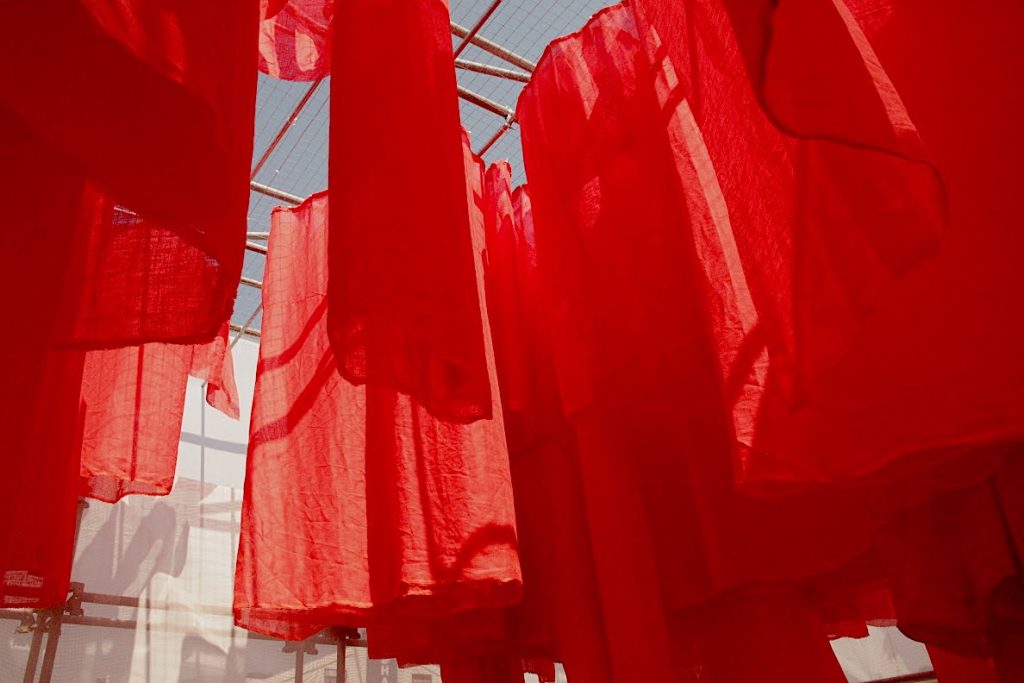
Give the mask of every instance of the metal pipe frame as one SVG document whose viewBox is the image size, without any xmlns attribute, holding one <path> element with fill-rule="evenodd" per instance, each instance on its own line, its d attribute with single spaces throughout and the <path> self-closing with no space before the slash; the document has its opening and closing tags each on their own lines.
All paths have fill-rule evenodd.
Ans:
<svg viewBox="0 0 1024 683">
<path fill-rule="evenodd" d="M 529 74 L 521 71 L 494 66 L 478 62 L 460 59 L 456 59 L 455 64 L 456 68 L 464 70 L 514 81 L 524 83 L 528 83 L 531 78 Z"/>
<path fill-rule="evenodd" d="M 503 0 L 493 0 L 490 6 L 471 28 L 461 41 L 454 51 L 454 57 L 458 58 L 467 45 L 472 41 L 483 26 L 490 18 Z"/>
<path fill-rule="evenodd" d="M 322 82 L 323 79 L 318 79 L 309 88 L 297 104 L 293 111 L 270 143 L 261 157 L 253 167 L 251 171 L 250 180 L 254 180 L 256 176 L 268 160 L 278 145 L 295 122 L 300 114 Z"/>
<path fill-rule="evenodd" d="M 514 119 L 514 110 L 461 86 L 457 86 L 458 92 L 460 97 L 465 100 L 497 115 L 507 118 L 511 115 Z"/>
<path fill-rule="evenodd" d="M 307 646 L 326 645 L 337 645 L 338 651 L 337 659 L 338 681 L 345 681 L 345 654 L 348 647 L 367 648 L 367 641 L 361 638 L 333 637 L 325 631 L 304 641 L 284 641 L 288 652 L 293 648 L 296 653 L 296 665 L 301 664 Z M 131 630 L 138 629 L 138 619 L 116 619 L 97 617 L 66 615 L 62 618 L 64 624 Z M 112 596 L 93 593 L 82 593 L 82 602 L 92 602 L 96 604 L 121 605 L 128 603 L 139 606 L 139 599 L 122 596 Z M 923 683 L 934 680 L 936 676 L 934 670 L 876 680 L 871 683 Z M 7 609 L 0 611 L 0 619 L 24 621 L 26 616 L 33 617 L 33 612 L 26 610 Z M 158 624 L 148 624 L 144 627 L 149 631 L 172 633 L 181 631 L 181 627 L 174 628 L 170 625 Z M 278 639 L 255 632 L 247 632 L 247 639 L 282 642 Z M 32 669 L 26 668 L 24 683 L 33 683 L 36 663 L 31 661 Z M 150 608 L 169 610 L 181 609 L 187 607 L 182 605 L 165 604 L 156 607 L 149 605 Z M 44 632 L 42 628 L 34 628 L 33 633 L 33 642 L 41 642 Z M 231 614 L 230 609 L 212 608 L 216 613 Z M 38 661 L 38 647 L 34 656 Z M 40 683 L 50 679 L 40 678 Z M 33 656 L 30 650 L 30 661 Z"/>
<path fill-rule="evenodd" d="M 303 198 L 293 194 L 253 181 L 250 184 L 250 190 L 292 205 L 298 205 L 302 203 Z"/>
<path fill-rule="evenodd" d="M 474 35 L 470 40 L 471 44 L 519 68 L 531 73 L 535 70 L 536 64 L 492 41 L 486 39 L 479 35 Z M 460 38 L 466 38 L 471 33 L 469 29 L 454 22 L 450 22 L 451 33 Z"/>
</svg>

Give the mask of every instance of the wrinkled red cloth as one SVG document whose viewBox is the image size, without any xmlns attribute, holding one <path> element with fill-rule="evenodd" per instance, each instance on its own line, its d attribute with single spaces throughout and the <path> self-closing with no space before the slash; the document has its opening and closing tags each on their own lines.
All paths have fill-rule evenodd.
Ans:
<svg viewBox="0 0 1024 683">
<path fill-rule="evenodd" d="M 951 670 L 971 664 L 971 660 L 992 659 L 990 665 L 976 660 L 972 667 L 990 667 L 999 681 L 1018 681 L 1024 674 L 1024 583 L 1021 578 L 1021 558 L 1024 547 L 1024 510 L 1020 494 L 1024 487 L 1024 468 L 1020 460 L 1020 447 L 1014 447 L 994 477 L 972 486 L 936 497 L 896 515 L 877 535 L 876 545 L 890 580 L 899 627 L 908 636 L 953 655 L 946 664 Z"/>
<path fill-rule="evenodd" d="M 328 334 L 328 195 L 319 193 L 295 209 L 277 209 L 273 215 L 263 292 L 264 316 L 251 427 L 234 609 L 239 626 L 287 639 L 302 639 L 332 624 L 365 625 L 386 629 L 370 638 L 384 654 L 415 661 L 419 655 L 412 625 L 504 606 L 518 600 L 521 586 L 512 495 L 500 405 L 492 406 L 494 418 L 461 425 L 437 419 L 417 399 L 374 384 L 355 386 L 340 376 Z M 392 640 L 386 632 L 389 626 L 400 630 Z M 470 282 L 475 296 L 483 281 Z"/>
<path fill-rule="evenodd" d="M 563 663 L 571 679 L 596 683 L 610 679 L 610 668 L 580 474 L 579 456 L 568 421 L 562 415 L 547 330 L 545 298 L 537 267 L 532 209 L 527 188 L 512 189 L 510 165 L 501 161 L 487 169 L 485 191 L 487 300 L 504 414 L 516 508 L 524 582 L 523 601 L 510 612 L 506 647 L 510 657 L 545 657 Z"/>
<path fill-rule="evenodd" d="M 167 495 L 171 490 L 175 474 L 188 375 L 206 380 L 206 402 L 237 420 L 239 409 L 226 323 L 217 338 L 208 344 L 194 347 L 159 344 L 87 352 L 83 369 L 81 406 L 82 416 L 81 495 L 112 503 L 130 494 Z"/>
<path fill-rule="evenodd" d="M 255 98 L 258 4 L 249 0 L 231 0 L 214 5 L 136 0 L 17 1 L 7 14 L 6 67 L 0 75 L 0 107 L 24 128 L 18 132 L 0 129 L 6 145 L 10 135 L 31 135 L 62 158 L 98 197 L 96 211 L 64 226 L 61 239 L 73 242 L 76 255 L 68 270 L 69 286 L 59 317 L 66 325 L 59 332 L 62 343 L 105 348 L 156 341 L 205 342 L 213 338 L 230 313 L 243 258 Z M 51 157 L 44 155 L 25 160 L 19 171 L 38 165 L 42 184 Z M 111 216 L 115 204 L 130 210 Z"/>
<path fill-rule="evenodd" d="M 490 417 L 491 400 L 469 230 L 456 85 L 447 4 L 442 0 L 359 0 L 335 5 L 332 59 L 330 165 L 331 227 L 328 326 L 340 373 L 351 382 L 396 390 L 413 397 L 438 418 L 464 423 Z M 381 44 L 394 47 L 382 59 Z"/>
<path fill-rule="evenodd" d="M 334 3 L 324 0 L 262 0 L 259 45 L 259 69 L 270 76 L 284 80 L 311 81 L 326 77 L 330 71 L 330 29 Z"/>
<path fill-rule="evenodd" d="M 871 477 L 888 481 L 918 481 L 928 478 L 938 459 L 978 462 L 977 450 L 993 443 L 1022 440 L 1024 427 L 1024 311 L 1019 303 L 1024 293 L 1017 256 L 1024 248 L 1014 197 L 1024 178 L 1024 168 L 1012 161 L 1024 152 L 1024 132 L 1005 114 L 1024 107 L 1024 94 L 1009 75 L 1024 69 L 1024 59 L 1012 27 L 1024 22 L 1024 6 L 1004 0 L 942 5 L 914 0 L 893 1 L 871 16 L 872 43 L 940 169 L 947 190 L 949 225 L 947 240 L 936 257 L 897 284 L 869 316 L 846 356 L 811 389 L 803 407 L 782 423 L 771 467 L 778 480 L 832 482 Z M 815 448 L 826 441 L 830 448 Z"/>
<path fill-rule="evenodd" d="M 739 482 L 773 479 L 780 417 L 800 407 L 823 373 L 847 352 L 856 331 L 892 285 L 937 248 L 944 223 L 942 188 L 904 105 L 874 54 L 862 28 L 841 0 L 785 3 L 775 18 L 770 67 L 747 68 L 747 51 L 761 55 L 762 44 L 752 45 L 750 23 L 771 19 L 771 3 L 736 3 L 708 0 L 686 3 L 643 0 L 637 3 L 640 48 L 648 57 L 660 119 L 649 122 L 661 128 L 675 152 L 670 163 L 676 194 L 704 273 L 717 356 L 736 441 L 736 475 Z M 758 98 L 766 87 L 773 103 L 787 115 L 769 117 Z M 802 53 L 789 45 L 814 38 L 815 42 Z M 771 78 L 762 86 L 762 69 Z"/>
<path fill-rule="evenodd" d="M 659 84 L 666 64 L 649 64 L 629 6 L 619 6 L 600 12 L 584 30 L 549 46 L 518 106 L 536 233 L 536 254 L 562 411 L 573 427 L 612 680 L 632 680 L 640 660 L 647 676 L 659 680 L 734 680 L 743 666 L 751 678 L 784 681 L 843 680 L 826 641 L 835 628 L 821 616 L 812 590 L 818 581 L 868 552 L 879 516 L 855 494 L 807 491 L 776 502 L 747 498 L 735 490 L 733 392 L 744 389 L 724 382 L 718 364 L 724 301 L 710 288 L 705 227 L 725 239 L 729 207 L 720 193 L 711 212 L 697 200 L 715 193 L 721 174 L 684 97 L 667 110 Z M 748 192 L 766 162 L 748 148 L 761 149 L 740 125 L 732 131 L 734 150 L 722 148 L 733 183 L 743 178 Z M 789 213 L 772 202 L 799 203 L 794 180 L 791 185 L 773 183 L 745 202 L 763 211 L 755 225 L 788 225 Z M 742 662 L 725 654 L 734 651 L 737 625 L 761 624 L 751 635 Z M 733 100 L 722 105 L 754 119 L 761 110 L 751 96 L 752 115 Z M 720 28 L 706 37 L 727 45 L 731 35 Z M 687 647 L 697 622 L 703 630 L 700 640 Z M 726 134 L 732 117 L 722 115 L 719 134 Z M 784 162 L 786 147 L 774 147 Z M 753 636 L 768 631 L 777 639 Z"/>
<path fill-rule="evenodd" d="M 5 469 L 0 486 L 0 518 L 13 521 L 0 539 L 0 603 L 43 607 L 64 602 L 70 573 L 83 427 L 79 404 L 85 353 L 71 348 L 110 349 L 153 342 L 208 343 L 229 317 L 243 258 L 255 90 L 257 5 L 244 0 L 212 4 L 108 0 L 14 2 L 5 14 L 5 67 L 0 73 L 0 160 L 4 169 L 5 227 L 0 266 L 0 298 L 10 332 L 0 342 L 0 349 L 12 368 L 0 422 L 5 438 Z"/>
</svg>

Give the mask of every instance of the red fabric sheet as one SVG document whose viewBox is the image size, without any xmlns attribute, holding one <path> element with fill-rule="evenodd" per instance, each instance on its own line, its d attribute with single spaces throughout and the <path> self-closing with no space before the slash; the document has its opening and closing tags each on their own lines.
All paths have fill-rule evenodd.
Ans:
<svg viewBox="0 0 1024 683">
<path fill-rule="evenodd" d="M 847 353 L 865 319 L 902 276 L 937 249 L 945 220 L 941 182 L 925 151 L 913 121 L 866 34 L 844 0 L 814 0 L 782 3 L 774 16 L 771 3 L 739 3 L 709 0 L 687 3 L 642 0 L 636 4 L 643 46 L 653 67 L 654 87 L 669 142 L 679 151 L 672 162 L 696 249 L 705 273 L 718 358 L 737 443 L 736 476 L 741 483 L 775 479 L 782 417 L 804 406 L 828 369 Z M 772 57 L 761 62 L 768 30 Z"/>
<path fill-rule="evenodd" d="M 209 341 L 229 316 L 242 261 L 255 99 L 257 4 L 248 0 L 232 0 L 217 4 L 102 0 L 15 2 L 6 21 L 5 65 L 0 78 L 0 107 L 25 130 L 0 129 L 6 145 L 10 135 L 34 135 L 92 185 L 89 191 L 105 198 L 92 213 L 65 225 L 60 238 L 74 242 L 76 257 L 69 272 L 69 297 L 59 317 L 67 323 L 61 340 L 82 346 L 107 347 L 157 341 Z M 49 154 L 24 160 L 18 172 L 38 164 L 42 185 L 52 187 L 56 179 L 45 180 Z M 115 203 L 134 212 L 113 218 L 109 214 Z"/>
<path fill-rule="evenodd" d="M 289 639 L 302 639 L 331 624 L 368 625 L 382 628 L 370 636 L 374 656 L 395 656 L 416 662 L 420 656 L 417 625 L 450 618 L 465 624 L 460 613 L 504 606 L 518 599 L 521 585 L 512 496 L 500 406 L 492 406 L 494 418 L 464 425 L 438 420 L 417 399 L 374 384 L 352 385 L 339 374 L 328 332 L 328 200 L 320 193 L 294 209 L 275 210 L 263 289 L 264 317 L 250 436 L 248 466 L 236 579 L 235 614 L 239 626 Z M 475 297 L 483 281 L 470 282 Z"/>
<path fill-rule="evenodd" d="M 327 76 L 330 71 L 330 28 L 334 4 L 323 0 L 262 0 L 262 7 L 259 46 L 259 69 L 270 76 L 286 80 L 311 81 Z"/>
<path fill-rule="evenodd" d="M 562 415 L 545 321 L 545 300 L 537 266 L 532 209 L 527 188 L 512 189 L 510 166 L 500 162 L 488 168 L 484 203 L 487 231 L 486 253 L 488 304 L 508 441 L 524 580 L 523 601 L 510 613 L 506 647 L 511 657 L 543 657 L 564 663 L 571 679 L 599 683 L 611 675 L 580 474 L 579 456 L 569 424 Z"/>
<path fill-rule="evenodd" d="M 83 426 L 79 405 L 85 353 L 68 348 L 112 348 L 155 342 L 208 343 L 229 316 L 243 257 L 248 170 L 251 156 L 258 6 L 245 0 L 212 4 L 102 0 L 14 2 L 5 15 L 5 68 L 0 71 L 0 160 L 4 169 L 4 244 L 0 265 L 0 300 L 9 332 L 0 343 L 0 351 L 12 366 L 0 426 L 6 438 L 0 516 L 13 530 L 0 540 L 0 603 L 45 606 L 64 602 L 70 570 Z"/>
<path fill-rule="evenodd" d="M 82 414 L 81 495 L 113 503 L 130 494 L 165 495 L 170 492 L 175 475 L 187 380 L 189 374 L 207 381 L 206 401 L 236 420 L 240 416 L 226 323 L 215 341 L 197 347 L 155 344 L 86 353 L 82 382 L 81 410 Z"/>
<path fill-rule="evenodd" d="M 921 480 L 941 456 L 976 461 L 975 449 L 997 441 L 1019 441 L 1024 434 L 1024 317 L 1020 301 L 1024 291 L 1018 256 L 1024 247 L 1014 196 L 1024 180 L 1024 169 L 1013 160 L 1024 152 L 1024 134 L 1006 114 L 1024 107 L 1024 95 L 1009 76 L 1024 67 L 1013 27 L 1024 21 L 1020 3 L 991 0 L 979 3 L 954 3 L 937 10 L 932 3 L 903 0 L 876 14 L 872 42 L 941 170 L 947 188 L 949 224 L 947 239 L 938 256 L 898 284 L 865 323 L 851 351 L 821 381 L 802 408 L 784 424 L 774 467 L 780 480 L 847 481 L 864 477 L 887 480 Z M 828 450 L 814 450 L 813 443 L 830 442 Z"/>
<path fill-rule="evenodd" d="M 1017 681 L 1024 675 L 1024 587 L 1020 575 L 1021 554 L 1024 549 L 1024 509 L 1020 502 L 1020 493 L 1024 488 L 1024 474 L 1019 447 L 1010 452 L 995 476 L 976 485 L 942 495 L 897 515 L 878 535 L 876 544 L 891 581 L 894 602 L 901 630 L 912 638 L 961 657 L 977 659 L 991 658 L 1000 681 Z"/>
<path fill-rule="evenodd" d="M 458 106 L 447 5 L 443 0 L 360 0 L 336 4 L 333 32 L 329 193 L 332 197 L 328 325 L 340 372 L 351 382 L 398 390 L 416 399 L 439 418 L 465 423 L 490 416 L 491 405 L 468 222 Z M 381 45 L 391 46 L 385 59 Z"/>
<path fill-rule="evenodd" d="M 642 660 L 645 674 L 659 680 L 690 680 L 701 671 L 706 680 L 843 680 L 826 640 L 836 629 L 823 618 L 815 586 L 868 550 L 880 515 L 855 494 L 808 491 L 783 500 L 755 500 L 739 494 L 735 487 L 733 393 L 743 389 L 724 382 L 719 369 L 721 316 L 727 304 L 708 287 L 708 254 L 696 229 L 723 227 L 728 205 L 721 197 L 711 213 L 693 200 L 714 190 L 718 157 L 711 157 L 684 97 L 666 116 L 658 85 L 665 64 L 649 65 L 629 7 L 615 7 L 601 13 L 582 31 L 550 46 L 521 98 L 518 110 L 536 225 L 536 255 L 563 413 L 570 420 L 579 452 L 579 473 L 592 545 L 602 620 L 614 680 L 630 680 Z M 773 200 L 796 202 L 797 192 L 771 183 L 762 195 L 743 200 L 766 212 L 755 225 L 787 225 Z M 748 152 L 741 127 L 731 132 L 735 149 L 727 169 L 750 185 L 761 170 L 761 158 Z M 742 659 L 733 657 L 738 633 L 749 633 Z M 667 117 L 684 137 L 666 137 Z M 728 34 L 710 32 L 708 40 L 726 41 Z M 752 346 L 752 363 L 762 350 Z"/>
</svg>

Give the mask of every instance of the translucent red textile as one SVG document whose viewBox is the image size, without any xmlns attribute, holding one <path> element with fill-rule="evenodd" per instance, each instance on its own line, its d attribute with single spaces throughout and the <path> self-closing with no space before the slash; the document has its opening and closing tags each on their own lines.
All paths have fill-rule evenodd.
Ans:
<svg viewBox="0 0 1024 683">
<path fill-rule="evenodd" d="M 245 0 L 211 3 L 152 2 L 148 0 L 20 0 L 5 7 L 5 67 L 0 72 L 0 160 L 4 169 L 4 249 L 0 251 L 0 301 L 10 333 L 0 341 L 0 350 L 11 366 L 0 426 L 6 439 L 0 508 L 6 531 L 0 537 L 0 603 L 45 606 L 64 602 L 69 577 L 78 491 L 82 425 L 79 408 L 84 352 L 62 350 L 70 347 L 111 348 L 155 342 L 209 343 L 230 314 L 243 257 L 255 90 L 257 4 Z"/>
<path fill-rule="evenodd" d="M 577 451 L 570 426 L 562 415 L 545 320 L 545 300 L 537 268 L 532 210 L 527 188 L 512 190 L 510 165 L 500 162 L 487 169 L 484 205 L 487 231 L 486 256 L 488 302 L 509 451 L 524 581 L 523 601 L 510 612 L 506 647 L 511 657 L 546 657 L 563 663 L 571 679 L 597 683 L 610 679 L 611 673 L 580 475 Z"/>
<path fill-rule="evenodd" d="M 661 121 L 657 122 L 674 152 L 671 171 L 704 274 L 717 356 L 737 443 L 736 475 L 740 482 L 772 479 L 779 416 L 800 408 L 824 371 L 847 351 L 860 324 L 891 285 L 936 248 L 944 221 L 941 186 L 907 111 L 856 19 L 842 1 L 785 2 L 775 18 L 771 60 L 748 67 L 745 57 L 761 58 L 764 47 L 761 22 L 772 18 L 772 3 L 737 3 L 709 0 L 688 3 L 642 0 L 636 3 L 641 46 L 648 58 Z M 768 116 L 758 100 L 767 87 L 771 102 L 786 115 Z M 771 77 L 761 84 L 763 70 Z"/>
<path fill-rule="evenodd" d="M 0 310 L 4 311 L 5 333 L 0 338 L 0 350 L 6 359 L 5 388 L 0 405 L 0 431 L 4 441 L 0 490 L 0 606 L 47 606 L 63 602 L 67 593 L 77 504 L 79 423 L 78 404 L 83 355 L 81 351 L 61 351 L 54 348 L 55 310 L 59 303 L 73 249 L 63 230 L 84 211 L 81 181 L 65 161 L 25 132 L 18 122 L 0 108 L 0 129 L 6 142 L 0 146 L 0 168 L 20 170 L 5 174 L 4 195 L 18 199 L 7 203 L 4 212 L 4 245 L 0 252 Z"/>
<path fill-rule="evenodd" d="M 279 209 L 274 212 L 263 291 L 264 317 L 249 444 L 248 468 L 236 578 L 235 616 L 239 626 L 281 637 L 299 640 L 331 624 L 365 625 L 400 628 L 398 639 L 385 644 L 391 655 L 415 660 L 413 635 L 405 635 L 404 626 L 475 610 L 504 606 L 518 599 L 521 585 L 511 487 L 500 406 L 492 406 L 494 418 L 464 426 L 437 419 L 417 400 L 378 385 L 355 386 L 339 375 L 327 331 L 328 225 L 327 194 L 318 194 L 295 209 Z M 474 296 L 483 281 L 473 280 Z"/>
<path fill-rule="evenodd" d="M 330 31 L 333 3 L 325 0 L 262 0 L 262 6 L 259 45 L 259 69 L 270 76 L 286 80 L 311 81 L 327 76 L 330 71 Z"/>
<path fill-rule="evenodd" d="M 811 589 L 821 578 L 867 552 L 877 517 L 855 495 L 809 492 L 780 501 L 760 501 L 741 496 L 734 487 L 732 408 L 717 365 L 720 300 L 708 294 L 705 253 L 695 241 L 695 224 L 707 227 L 689 201 L 715 184 L 711 164 L 690 120 L 688 140 L 666 139 L 662 103 L 652 83 L 661 70 L 648 64 L 629 7 L 619 6 L 600 12 L 585 29 L 550 46 L 520 99 L 518 110 L 535 219 L 536 254 L 563 412 L 571 423 L 579 453 L 579 473 L 593 553 L 602 621 L 614 680 L 633 680 L 638 661 L 652 679 L 734 681 L 741 667 L 752 680 L 811 681 L 843 680 L 826 642 L 832 629 L 820 616 Z M 741 170 L 749 185 L 761 170 L 759 156 L 750 154 Z M 751 627 L 742 660 L 733 656 L 739 627 Z M 773 184 L 760 200 L 766 204 L 787 195 Z M 686 122 L 687 100 L 671 111 L 680 126 Z M 743 139 L 736 130 L 734 164 L 742 162 Z M 722 220 L 724 207 L 720 200 L 712 217 Z M 770 213 L 762 220 L 786 226 Z M 678 174 L 686 165 L 700 173 Z"/>
<path fill-rule="evenodd" d="M 12 134 L 35 136 L 93 186 L 89 191 L 105 197 L 94 212 L 64 226 L 59 238 L 74 243 L 76 256 L 69 271 L 69 299 L 58 317 L 68 326 L 59 332 L 64 341 L 79 345 L 107 347 L 157 341 L 209 341 L 229 316 L 242 261 L 253 125 L 258 5 L 250 0 L 232 0 L 212 4 L 132 0 L 18 1 L 7 12 L 5 62 L 0 79 L 0 107 L 25 127 L 17 132 L 0 130 L 7 145 Z M 55 184 L 44 180 L 52 157 L 44 155 L 24 160 L 20 173 L 35 165 L 44 187 Z M 115 203 L 134 212 L 113 218 L 109 215 Z"/>
<path fill-rule="evenodd" d="M 1024 133 L 1006 113 L 1024 107 L 1024 94 L 1011 76 L 1024 68 L 1024 58 L 1013 29 L 1024 21 L 1024 6 L 1006 0 L 945 4 L 900 0 L 873 15 L 872 42 L 943 175 L 948 194 L 949 236 L 937 257 L 897 284 L 866 321 L 849 352 L 817 385 L 800 411 L 783 424 L 773 467 L 781 479 L 845 481 L 871 475 L 886 481 L 922 481 L 940 460 L 959 458 L 978 464 L 977 450 L 993 443 L 1022 440 L 1024 429 L 1024 315 L 1020 302 L 1024 289 L 1017 256 L 1024 247 L 1014 196 L 1024 180 L 1024 168 L 1012 161 L 1024 152 Z M 830 449 L 812 448 L 825 441 Z"/>
<path fill-rule="evenodd" d="M 226 323 L 215 341 L 197 347 L 159 344 L 87 352 L 83 369 L 81 406 L 82 416 L 81 495 L 113 503 L 130 494 L 165 495 L 170 492 L 175 475 L 187 380 L 189 374 L 207 380 L 206 401 L 236 420 L 240 416 Z"/>
<path fill-rule="evenodd" d="M 339 369 L 347 380 L 397 390 L 413 397 L 439 418 L 465 423 L 490 416 L 491 402 L 468 222 L 458 106 L 447 3 L 443 0 L 356 0 L 335 5 L 332 61 L 329 193 L 332 197 L 328 325 Z M 390 46 L 384 58 L 381 45 Z"/>
<path fill-rule="evenodd" d="M 957 655 L 970 658 L 992 658 L 1000 680 L 1015 681 L 1024 676 L 1024 586 L 1021 582 L 1021 554 L 1024 549 L 1024 511 L 1019 495 L 1024 488 L 1024 469 L 1019 461 L 1019 450 L 1003 464 L 995 477 L 968 488 L 937 497 L 900 514 L 878 534 L 877 546 L 890 577 L 900 629 L 912 638 Z"/>
</svg>

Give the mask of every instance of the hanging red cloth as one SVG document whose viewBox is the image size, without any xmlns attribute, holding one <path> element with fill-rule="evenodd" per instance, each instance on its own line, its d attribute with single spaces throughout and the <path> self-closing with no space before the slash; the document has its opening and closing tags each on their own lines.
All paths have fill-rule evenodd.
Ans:
<svg viewBox="0 0 1024 683">
<path fill-rule="evenodd" d="M 405 635 L 403 626 L 501 606 L 517 601 L 521 584 L 508 460 L 500 407 L 492 406 L 494 418 L 461 425 L 437 419 L 417 399 L 374 384 L 356 386 L 340 376 L 328 333 L 328 200 L 320 193 L 294 209 L 277 209 L 273 215 L 263 292 L 264 318 L 252 418 L 235 596 L 235 620 L 243 627 L 284 638 L 301 639 L 335 623 L 399 628 L 397 639 L 383 644 L 391 656 L 415 659 L 413 634 Z M 482 281 L 470 282 L 475 297 Z M 483 314 L 478 303 L 476 314 L 479 325 Z"/>
<path fill-rule="evenodd" d="M 328 326 L 340 373 L 351 382 L 398 390 L 419 401 L 436 417 L 463 423 L 490 417 L 491 401 L 469 231 L 456 85 L 447 3 L 437 0 L 358 0 L 335 5 L 332 60 L 330 165 L 331 227 Z M 395 183 L 397 173 L 408 182 Z M 383 59 L 382 45 L 391 46 Z"/>
<path fill-rule="evenodd" d="M 487 295 L 509 451 L 524 580 L 523 601 L 510 612 L 506 646 L 511 657 L 543 657 L 563 663 L 571 679 L 597 683 L 610 680 L 611 673 L 579 470 L 578 455 L 569 422 L 562 416 L 547 332 L 545 300 L 538 273 L 530 195 L 525 187 L 512 190 L 510 165 L 501 161 L 487 169 L 483 206 L 486 224 Z"/>
<path fill-rule="evenodd" d="M 167 495 L 170 491 L 174 480 L 188 375 L 206 379 L 206 402 L 237 420 L 239 416 L 238 396 L 234 381 L 232 358 L 228 345 L 228 328 L 226 323 L 215 341 L 195 347 L 153 343 L 136 347 L 86 352 L 83 372 L 81 404 L 83 430 L 81 459 L 82 495 L 113 503 L 130 494 Z"/>
<path fill-rule="evenodd" d="M 718 359 L 737 442 L 736 476 L 741 483 L 777 479 L 778 441 L 788 433 L 781 418 L 801 408 L 821 384 L 823 374 L 847 353 L 867 315 L 891 293 L 892 286 L 937 248 L 945 221 L 943 188 L 904 103 L 857 18 L 844 0 L 813 0 L 783 3 L 773 16 L 773 3 L 703 0 L 687 3 L 640 0 L 636 5 L 643 46 L 655 70 L 655 89 L 671 145 L 682 151 L 674 165 L 708 287 Z M 770 37 L 772 60 L 762 59 Z"/>
<path fill-rule="evenodd" d="M 969 487 L 941 495 L 896 515 L 878 534 L 876 544 L 890 578 L 899 627 L 907 636 L 937 648 L 952 681 L 962 666 L 979 669 L 990 668 L 998 681 L 1019 681 L 1024 675 L 1024 585 L 1021 574 L 1024 545 L 1024 507 L 1020 503 L 1024 480 L 1019 447 L 1012 448 L 994 477 Z M 943 652 L 956 656 L 942 657 Z"/>
<path fill-rule="evenodd" d="M 18 129 L 0 128 L 6 146 L 13 135 L 32 135 L 66 162 L 97 197 L 97 211 L 63 227 L 59 238 L 75 244 L 67 297 L 59 316 L 67 326 L 60 330 L 60 342 L 104 348 L 153 341 L 209 342 L 230 314 L 242 262 L 255 100 L 258 5 L 250 0 L 231 0 L 213 5 L 135 0 L 16 1 L 7 18 L 6 67 L 0 75 L 0 105 Z M 53 163 L 49 154 L 25 159 L 18 172 L 37 167 L 42 185 L 52 188 L 56 177 L 44 180 Z M 111 216 L 115 203 L 131 211 Z"/>
<path fill-rule="evenodd" d="M 4 169 L 5 239 L 0 272 L 0 299 L 11 333 L 4 336 L 0 349 L 13 367 L 0 425 L 7 439 L 0 517 L 13 521 L 0 540 L 0 603 L 44 607 L 65 601 L 72 554 L 83 426 L 79 409 L 84 353 L 71 348 L 112 348 L 154 342 L 204 343 L 212 340 L 230 314 L 243 257 L 255 89 L 257 5 L 246 0 L 206 4 L 100 0 L 16 2 L 6 13 L 5 67 L 0 73 L 0 160 Z"/>
<path fill-rule="evenodd" d="M 333 3 L 323 0 L 262 0 L 259 46 L 259 69 L 270 76 L 284 80 L 311 81 L 326 77 L 330 71 L 330 31 Z"/>
<path fill-rule="evenodd" d="M 1024 107 L 1024 95 L 1011 76 L 1024 68 L 1024 60 L 1011 27 L 1024 22 L 1024 6 L 1001 0 L 943 6 L 912 0 L 901 0 L 872 16 L 872 43 L 941 171 L 947 189 L 949 225 L 946 243 L 936 257 L 897 285 L 869 317 L 849 352 L 814 388 L 804 406 L 783 423 L 773 466 L 777 479 L 844 482 L 861 478 L 903 481 L 923 480 L 938 461 L 960 459 L 980 464 L 976 452 L 990 444 L 1024 438 L 1024 356 L 1024 311 L 1019 304 L 1024 292 L 1017 256 L 1024 247 L 1016 203 L 1010 200 L 1024 181 L 1024 170 L 1012 160 L 1024 152 L 1024 134 L 1007 113 Z M 824 438 L 833 445 L 826 451 L 810 447 Z"/>
<path fill-rule="evenodd" d="M 666 113 L 655 84 L 663 66 L 649 64 L 629 6 L 617 6 L 599 13 L 584 30 L 550 45 L 517 107 L 536 225 L 536 254 L 563 415 L 570 421 L 579 453 L 579 469 L 613 681 L 635 679 L 639 661 L 644 675 L 657 680 L 692 680 L 700 671 L 706 680 L 734 682 L 743 666 L 748 678 L 784 681 L 844 680 L 827 642 L 832 629 L 822 617 L 811 589 L 822 577 L 867 553 L 877 518 L 855 495 L 810 492 L 781 501 L 758 501 L 739 494 L 734 485 L 731 391 L 716 366 L 720 299 L 710 296 L 697 225 L 711 229 L 726 216 L 721 198 L 711 214 L 698 214 L 694 199 L 714 189 L 716 168 L 691 119 L 684 139 L 665 136 Z M 751 184 L 761 168 L 759 155 L 744 157 L 737 150 L 730 169 Z M 742 661 L 727 654 L 734 651 L 738 624 L 751 626 Z M 687 122 L 684 98 L 669 112 L 681 126 Z M 762 197 L 766 205 L 781 196 L 773 184 Z M 738 136 L 737 147 L 757 145 Z"/>
</svg>

